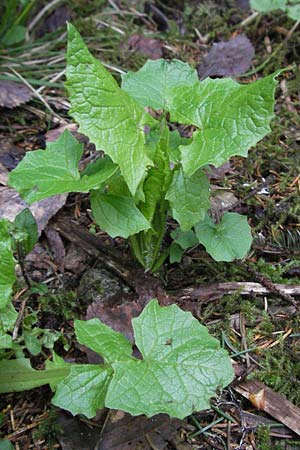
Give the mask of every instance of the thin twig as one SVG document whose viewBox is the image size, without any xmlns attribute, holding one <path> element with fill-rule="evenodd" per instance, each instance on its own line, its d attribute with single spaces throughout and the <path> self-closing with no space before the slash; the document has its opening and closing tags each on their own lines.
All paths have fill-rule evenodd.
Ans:
<svg viewBox="0 0 300 450">
<path fill-rule="evenodd" d="M 23 81 L 23 82 L 34 94 L 45 106 L 51 113 L 52 114 L 61 120 L 62 120 L 60 116 L 56 113 L 55 113 L 47 102 L 39 93 L 36 89 L 35 90 L 28 81 L 12 67 L 8 68 L 18 77 Z"/>
<path fill-rule="evenodd" d="M 17 339 L 18 335 L 19 328 L 21 324 L 23 317 L 27 298 L 21 302 L 21 304 L 19 310 L 17 319 L 14 326 L 12 338 L 14 342 Z"/>
</svg>

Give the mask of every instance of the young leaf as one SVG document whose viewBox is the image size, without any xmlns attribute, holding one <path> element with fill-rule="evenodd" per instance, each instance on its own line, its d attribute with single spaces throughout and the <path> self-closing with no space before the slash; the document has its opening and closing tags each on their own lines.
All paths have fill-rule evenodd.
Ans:
<svg viewBox="0 0 300 450">
<path fill-rule="evenodd" d="M 230 79 L 217 79 L 213 80 L 208 78 L 200 83 L 191 87 L 186 87 L 174 92 L 173 102 L 176 113 L 171 113 L 171 120 L 176 122 L 195 125 L 199 129 L 193 133 L 193 142 L 189 145 L 181 145 L 181 150 L 183 170 L 190 177 L 196 170 L 208 164 L 219 166 L 225 162 L 232 156 L 237 155 L 246 156 L 249 148 L 254 145 L 270 131 L 269 123 L 274 114 L 274 92 L 276 85 L 276 78 L 272 75 L 247 85 L 241 85 Z"/>
<path fill-rule="evenodd" d="M 110 382 L 113 371 L 110 367 L 103 365 L 84 365 L 78 366 L 72 365 L 69 376 L 63 379 L 58 385 L 55 395 L 52 400 L 52 403 L 57 406 L 69 410 L 73 415 L 80 414 L 84 414 L 87 418 L 91 418 L 95 416 L 98 409 L 103 409 L 108 386 Z"/>
<path fill-rule="evenodd" d="M 272 11 L 278 9 L 284 9 L 286 5 L 287 1 L 288 0 L 250 0 L 250 7 L 254 9 L 261 12 L 265 12 Z"/>
<path fill-rule="evenodd" d="M 205 214 L 210 207 L 209 196 L 209 183 L 205 174 L 201 170 L 190 177 L 186 176 L 181 168 L 175 171 L 172 182 L 166 195 L 166 199 L 169 200 L 172 210 L 174 219 L 176 219 L 180 225 L 182 231 L 187 231 L 193 227 L 198 222 L 204 219 Z"/>
<path fill-rule="evenodd" d="M 179 228 L 178 228 L 171 232 L 171 236 L 174 242 L 179 245 L 184 250 L 185 250 L 194 246 L 198 244 L 198 240 L 194 232 L 195 231 L 189 230 L 184 232 Z"/>
<path fill-rule="evenodd" d="M 189 313 L 182 311 L 175 305 L 161 308 L 156 300 L 152 300 L 143 311 L 140 316 L 132 321 L 135 335 L 135 342 L 143 357 L 143 360 L 136 360 L 120 361 L 113 364 L 114 375 L 108 390 L 105 403 L 107 407 L 124 410 L 133 415 L 145 414 L 149 417 L 159 413 L 166 413 L 173 417 L 183 418 L 194 411 L 209 408 L 209 400 L 214 394 L 217 387 L 222 388 L 233 380 L 233 371 L 227 353 L 221 349 L 217 340 L 209 335 L 207 329 L 203 326 Z"/>
<path fill-rule="evenodd" d="M 0 309 L 0 332 L 4 332 L 11 331 L 13 328 L 17 318 L 18 314 L 14 308 L 11 302 L 9 303 L 8 303 L 6 307 L 2 309 Z"/>
<path fill-rule="evenodd" d="M 164 201 L 164 196 L 169 184 L 171 181 L 172 173 L 169 167 L 169 160 L 167 156 L 169 149 L 169 141 L 170 133 L 166 122 L 162 122 L 156 145 L 152 157 L 155 166 L 149 169 L 147 176 L 143 185 L 144 198 L 138 205 L 142 213 L 150 223 L 153 222 L 154 215 L 157 210 L 157 206 Z M 162 220 L 161 216 L 159 220 Z"/>
<path fill-rule="evenodd" d="M 122 89 L 128 93 L 133 98 L 143 107 L 150 107 L 157 110 L 160 109 L 169 110 L 173 94 L 172 89 L 193 85 L 198 82 L 197 71 L 188 64 L 175 59 L 168 63 L 165 59 L 158 59 L 156 60 L 148 60 L 142 68 L 136 72 L 129 72 L 122 76 Z"/>
<path fill-rule="evenodd" d="M 65 130 L 55 142 L 49 142 L 45 150 L 39 150 L 27 153 L 24 158 L 15 169 L 11 172 L 9 180 L 10 185 L 20 192 L 21 196 L 29 203 L 58 194 L 69 192 L 87 192 L 92 189 L 97 189 L 117 170 L 117 166 L 108 160 L 104 160 L 100 169 L 96 172 L 90 175 L 85 175 L 81 177 L 78 168 L 78 163 L 83 152 L 83 145 L 76 140 L 68 130 Z"/>
<path fill-rule="evenodd" d="M 13 345 L 12 336 L 8 335 L 9 334 L 3 333 L 0 329 L 0 349 L 8 349 L 12 348 Z"/>
<path fill-rule="evenodd" d="M 34 246 L 38 240 L 38 230 L 36 222 L 29 208 L 26 208 L 16 216 L 13 224 L 15 229 L 24 233 L 24 238 L 21 242 L 22 247 L 24 255 L 28 254 L 34 247 Z"/>
<path fill-rule="evenodd" d="M 94 218 L 98 225 L 112 237 L 120 236 L 126 238 L 129 236 L 150 228 L 150 224 L 135 205 L 133 198 L 100 193 L 99 191 L 91 191 L 91 205 Z"/>
<path fill-rule="evenodd" d="M 181 260 L 184 252 L 180 245 L 174 242 L 173 242 L 170 247 L 169 252 L 169 256 L 170 262 L 171 264 L 175 263 L 179 263 Z"/>
<path fill-rule="evenodd" d="M 86 135 L 95 144 L 97 149 L 103 149 L 120 168 L 123 176 L 133 196 L 145 173 L 147 167 L 152 165 L 152 160 L 148 157 L 145 141 L 144 126 L 149 126 L 155 122 L 127 93 L 120 89 L 117 83 L 101 63 L 92 56 L 76 29 L 70 23 L 68 27 L 67 76 L 67 85 L 72 106 L 71 113 L 80 126 L 80 131 Z"/>
<path fill-rule="evenodd" d="M 102 356 L 106 362 L 114 362 L 120 359 L 123 359 L 131 356 L 132 350 L 131 343 L 121 334 L 116 332 L 96 318 L 87 321 L 75 320 L 74 324 L 76 336 L 79 342 Z"/>
<path fill-rule="evenodd" d="M 11 246 L 11 237 L 9 233 L 9 222 L 5 219 L 0 219 L 0 280 L 0 310 L 5 308 L 9 301 L 11 296 L 12 290 L 13 285 L 16 279 L 15 272 L 15 262 L 12 251 Z"/>
<path fill-rule="evenodd" d="M 29 359 L 19 358 L 20 359 L 8 360 L 4 360 L 0 361 L 0 393 L 4 393 L 27 390 L 47 384 L 49 384 L 60 381 L 68 375 L 70 369 L 69 367 L 65 367 L 43 370 L 36 370 L 32 369 Z"/>
<path fill-rule="evenodd" d="M 219 224 L 215 224 L 209 216 L 206 216 L 205 220 L 195 226 L 195 231 L 200 243 L 205 247 L 207 252 L 217 261 L 231 261 L 235 259 L 242 259 L 250 249 L 252 241 L 251 230 L 247 221 L 247 217 L 234 213 L 226 212 Z"/>
</svg>

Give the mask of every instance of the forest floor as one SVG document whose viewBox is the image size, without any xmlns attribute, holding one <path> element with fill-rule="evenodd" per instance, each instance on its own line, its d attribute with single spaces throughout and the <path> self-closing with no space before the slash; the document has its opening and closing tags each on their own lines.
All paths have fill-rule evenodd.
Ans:
<svg viewBox="0 0 300 450">
<path fill-rule="evenodd" d="M 177 58 L 197 68 L 200 77 L 234 76 L 240 83 L 249 83 L 283 68 L 288 68 L 280 74 L 276 97 L 275 116 L 271 123 L 271 131 L 249 154 L 248 158 L 235 157 L 219 169 L 212 169 L 211 180 L 215 208 L 238 212 L 247 216 L 254 236 L 251 252 L 245 260 L 226 263 L 214 262 L 200 245 L 184 253 L 181 263 L 166 263 L 158 278 L 137 280 L 139 270 L 126 280 L 109 271 L 110 257 L 100 252 L 107 247 L 130 259 L 129 248 L 123 239 L 111 239 L 97 227 L 92 218 L 87 194 L 72 194 L 56 198 L 38 211 L 41 231 L 39 242 L 25 260 L 25 269 L 31 281 L 47 285 L 48 289 L 28 297 L 20 274 L 14 294 L 14 304 L 22 320 L 18 329 L 20 337 L 25 330 L 48 329 L 56 352 L 70 362 L 91 361 L 92 357 L 74 340 L 74 318 L 106 317 L 107 324 L 117 327 L 133 313 L 130 307 L 124 310 L 121 305 L 139 302 L 139 296 L 151 293 L 159 297 L 164 292 L 183 309 L 189 311 L 219 339 L 232 357 L 236 376 L 234 382 L 213 400 L 211 409 L 194 414 L 184 420 L 172 420 L 163 415 L 148 419 L 142 416 L 134 418 L 119 411 L 102 411 L 92 420 L 72 416 L 51 405 L 51 391 L 48 387 L 0 396 L 0 438 L 8 439 L 16 450 L 60 449 L 65 450 L 106 449 L 226 449 L 255 450 L 300 449 L 300 314 L 298 309 L 300 292 L 300 25 L 278 10 L 264 15 L 252 13 L 247 0 L 137 1 L 62 0 L 54 2 L 37 1 L 26 19 L 27 42 L 0 50 L 0 100 L 1 108 L 0 141 L 0 216 L 12 219 L 23 205 L 7 185 L 7 176 L 28 151 L 46 147 L 46 142 L 56 139 L 66 127 L 76 134 L 76 126 L 68 115 L 69 103 L 64 83 L 66 40 L 65 21 L 71 21 L 78 28 L 91 51 L 119 80 L 122 73 L 140 68 L 147 59 Z M 51 350 L 43 346 L 41 352 L 31 357 L 33 368 L 43 368 L 44 361 L 51 358 Z M 87 162 L 96 149 L 84 140 L 85 146 L 84 158 Z M 2 80 L 14 80 L 22 89 L 1 85 Z M 219 43 L 226 45 L 214 53 L 210 53 L 212 46 Z M 107 299 L 119 299 L 108 312 Z M 103 291 L 103 276 L 107 289 Z"/>
</svg>

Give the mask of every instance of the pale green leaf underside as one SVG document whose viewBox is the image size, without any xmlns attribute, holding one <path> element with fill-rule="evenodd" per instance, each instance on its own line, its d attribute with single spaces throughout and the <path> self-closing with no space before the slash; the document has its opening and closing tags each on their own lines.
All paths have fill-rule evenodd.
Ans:
<svg viewBox="0 0 300 450">
<path fill-rule="evenodd" d="M 184 174 L 184 173 L 181 167 L 179 170 L 175 171 L 172 182 L 166 195 L 166 199 L 169 200 L 171 206 L 174 219 L 176 219 L 180 225 L 182 231 L 187 231 L 192 228 L 195 224 L 204 219 L 205 214 L 210 207 L 209 194 L 209 183 L 205 174 L 200 171 L 189 177 Z"/>
<path fill-rule="evenodd" d="M 207 252 L 217 261 L 231 261 L 235 259 L 241 259 L 246 256 L 247 252 L 250 250 L 252 241 L 251 230 L 247 221 L 247 217 L 234 213 L 226 212 L 219 224 L 215 224 L 209 216 L 206 216 L 205 220 L 195 226 L 195 231 L 200 243 L 205 247 Z"/>
<path fill-rule="evenodd" d="M 86 417 L 91 418 L 95 416 L 98 409 L 103 409 L 107 390 L 112 374 L 112 369 L 103 365 L 87 365 L 75 366 L 73 365 L 70 370 L 70 374 L 59 383 L 55 395 L 52 400 L 52 403 L 57 406 L 69 410 L 73 415 L 80 414 L 84 414 Z"/>
<path fill-rule="evenodd" d="M 121 334 L 113 330 L 98 319 L 95 318 L 87 321 L 76 320 L 74 324 L 77 338 L 79 342 L 102 356 L 106 362 L 114 362 L 120 359 L 124 359 L 131 356 L 132 350 L 130 342 Z"/>
<path fill-rule="evenodd" d="M 143 107 L 150 107 L 157 110 L 160 109 L 169 110 L 172 96 L 172 89 L 195 84 L 198 82 L 197 71 L 187 64 L 175 59 L 169 62 L 164 59 L 158 59 L 156 60 L 148 60 L 142 68 L 136 72 L 129 72 L 122 76 L 122 89 L 128 93 L 133 98 Z"/>
<path fill-rule="evenodd" d="M 13 285 L 16 279 L 15 272 L 15 263 L 11 247 L 11 238 L 8 230 L 9 222 L 5 219 L 0 219 L 0 310 L 5 308 L 11 298 L 12 290 Z"/>
<path fill-rule="evenodd" d="M 249 148 L 254 145 L 270 131 L 269 123 L 274 114 L 274 93 L 276 82 L 273 75 L 247 85 L 241 85 L 230 79 L 207 79 L 191 87 L 186 87 L 174 92 L 173 102 L 176 113 L 171 114 L 171 120 L 176 122 L 195 125 L 198 129 L 193 135 L 193 142 L 189 145 L 180 146 L 184 172 L 190 176 L 198 169 L 208 164 L 219 166 L 225 162 L 232 156 L 237 155 L 246 156 Z"/>
<path fill-rule="evenodd" d="M 151 125 L 154 121 L 127 93 L 120 89 L 116 81 L 100 62 L 93 57 L 87 48 L 77 30 L 70 23 L 68 27 L 67 76 L 67 85 L 70 96 L 72 108 L 70 112 L 80 126 L 80 131 L 86 135 L 96 146 L 98 150 L 103 149 L 120 168 L 122 174 L 133 196 L 144 175 L 146 168 L 153 163 L 148 156 L 145 141 L 144 125 Z"/>
<path fill-rule="evenodd" d="M 11 186 L 18 190 L 24 199 L 29 203 L 36 201 L 55 195 L 70 192 L 89 192 L 89 190 L 98 188 L 117 170 L 117 166 L 109 160 L 104 159 L 101 166 L 98 171 L 89 176 L 85 175 L 81 177 L 78 168 L 78 163 L 83 152 L 83 145 L 76 140 L 68 130 L 65 130 L 59 138 L 54 143 L 48 143 L 45 150 L 39 150 L 27 153 L 15 170 L 11 172 L 9 181 Z"/>
<path fill-rule="evenodd" d="M 150 224 L 136 206 L 134 200 L 131 198 L 108 194 L 103 194 L 97 191 L 91 191 L 91 205 L 94 219 L 102 230 L 106 231 L 111 237 L 115 237 L 119 236 L 124 238 L 150 228 Z"/>
<path fill-rule="evenodd" d="M 300 0 L 250 0 L 251 9 L 252 8 L 260 12 L 267 12 L 274 11 L 280 9 L 286 13 L 289 17 L 295 20 L 300 19 Z"/>
<path fill-rule="evenodd" d="M 113 363 L 115 373 L 107 393 L 106 406 L 115 409 L 121 409 L 134 415 L 145 414 L 149 417 L 159 413 L 165 413 L 175 417 L 182 418 L 195 411 L 209 407 L 209 400 L 214 394 L 217 387 L 223 387 L 233 380 L 233 371 L 230 361 L 226 352 L 220 348 L 218 341 L 209 335 L 207 329 L 200 324 L 190 313 L 183 312 L 175 305 L 162 308 L 153 300 L 147 306 L 138 318 L 133 320 L 135 342 L 145 360 L 132 360 Z"/>
</svg>

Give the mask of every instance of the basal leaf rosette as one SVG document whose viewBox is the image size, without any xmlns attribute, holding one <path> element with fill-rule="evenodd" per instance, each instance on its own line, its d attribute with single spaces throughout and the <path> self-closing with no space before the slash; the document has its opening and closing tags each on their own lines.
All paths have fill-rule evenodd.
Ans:
<svg viewBox="0 0 300 450">
<path fill-rule="evenodd" d="M 132 321 L 136 345 L 144 359 L 137 359 L 131 356 L 131 346 L 124 336 L 112 330 L 97 319 L 86 321 L 76 321 L 75 326 L 79 342 L 88 346 L 105 358 L 105 364 L 97 366 L 73 366 L 68 377 L 59 384 L 54 399 L 54 404 L 70 411 L 74 414 L 82 413 L 89 417 L 95 416 L 96 410 L 104 406 L 114 409 L 121 409 L 133 415 L 144 414 L 149 417 L 161 413 L 166 413 L 172 417 L 183 418 L 195 411 L 209 408 L 209 401 L 216 391 L 228 385 L 233 380 L 233 370 L 227 352 L 220 348 L 219 342 L 209 334 L 207 328 L 201 325 L 190 313 L 182 311 L 175 305 L 161 308 L 156 300 L 152 300 L 143 311 L 140 316 Z"/>
</svg>

